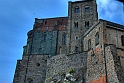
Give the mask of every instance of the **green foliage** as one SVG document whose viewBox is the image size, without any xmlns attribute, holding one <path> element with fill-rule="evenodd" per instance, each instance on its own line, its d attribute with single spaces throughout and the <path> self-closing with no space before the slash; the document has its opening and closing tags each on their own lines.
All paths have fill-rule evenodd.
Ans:
<svg viewBox="0 0 124 83">
<path fill-rule="evenodd" d="M 48 77 L 50 78 L 45 79 L 51 81 L 52 81 L 52 78 Z"/>
<path fill-rule="evenodd" d="M 59 71 L 57 72 L 55 72 L 55 74 L 59 74 L 60 76 L 61 72 Z"/>
<path fill-rule="evenodd" d="M 71 73 L 75 73 L 75 70 L 72 68 L 70 68 L 68 72 Z"/>
<path fill-rule="evenodd" d="M 73 83 L 70 81 L 68 82 L 66 83 Z"/>
</svg>

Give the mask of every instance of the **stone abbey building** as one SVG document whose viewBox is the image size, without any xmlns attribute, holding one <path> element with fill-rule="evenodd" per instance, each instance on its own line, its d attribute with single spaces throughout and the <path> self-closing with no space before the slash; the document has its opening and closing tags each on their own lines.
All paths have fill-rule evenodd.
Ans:
<svg viewBox="0 0 124 83">
<path fill-rule="evenodd" d="M 73 2 L 69 1 L 68 4 L 68 17 L 64 17 L 50 18 L 41 19 L 35 18 L 35 22 L 33 28 L 33 29 L 28 32 L 27 44 L 23 47 L 24 49 L 23 53 L 22 60 L 17 60 L 17 64 L 13 81 L 13 83 L 124 83 L 124 26 L 122 25 L 107 21 L 106 20 L 98 19 L 97 7 L 96 0 L 89 0 L 87 1 L 77 1 Z"/>
</svg>

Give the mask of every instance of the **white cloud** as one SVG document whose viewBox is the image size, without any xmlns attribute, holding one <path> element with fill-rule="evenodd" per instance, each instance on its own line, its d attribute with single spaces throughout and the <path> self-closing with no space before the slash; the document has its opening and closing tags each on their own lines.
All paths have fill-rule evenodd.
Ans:
<svg viewBox="0 0 124 83">
<path fill-rule="evenodd" d="M 99 17 L 100 18 L 110 20 L 112 20 L 118 16 L 122 16 L 122 11 L 121 13 L 122 9 L 122 6 L 119 4 L 121 3 L 119 3 L 115 0 L 97 0 L 98 9 Z"/>
</svg>

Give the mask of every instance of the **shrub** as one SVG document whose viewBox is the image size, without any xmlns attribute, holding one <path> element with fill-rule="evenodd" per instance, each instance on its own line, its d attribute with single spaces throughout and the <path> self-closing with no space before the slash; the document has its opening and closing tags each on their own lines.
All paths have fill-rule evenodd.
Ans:
<svg viewBox="0 0 124 83">
<path fill-rule="evenodd" d="M 72 68 L 70 68 L 68 72 L 71 73 L 75 73 L 75 70 Z"/>
</svg>

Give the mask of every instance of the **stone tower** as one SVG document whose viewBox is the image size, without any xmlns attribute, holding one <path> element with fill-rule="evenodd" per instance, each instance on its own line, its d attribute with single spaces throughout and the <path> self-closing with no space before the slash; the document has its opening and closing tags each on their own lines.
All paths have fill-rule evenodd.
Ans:
<svg viewBox="0 0 124 83">
<path fill-rule="evenodd" d="M 86 1 L 81 1 L 71 2 L 71 0 L 68 4 L 69 8 L 68 6 L 68 44 L 66 45 L 70 45 L 67 47 L 69 47 L 69 51 L 70 53 L 77 52 L 81 52 L 83 49 L 83 43 L 82 45 L 83 38 L 83 34 L 98 20 L 97 7 L 96 0 L 90 0 Z"/>
</svg>

